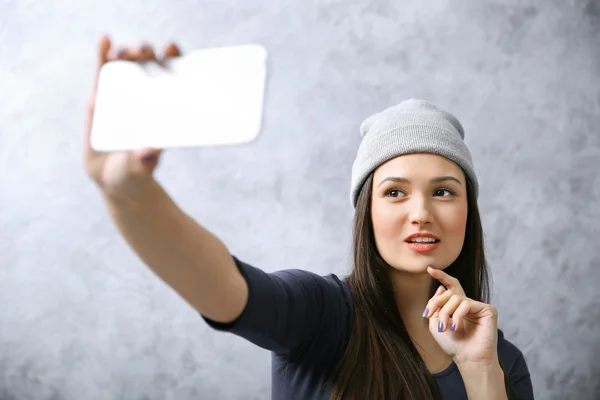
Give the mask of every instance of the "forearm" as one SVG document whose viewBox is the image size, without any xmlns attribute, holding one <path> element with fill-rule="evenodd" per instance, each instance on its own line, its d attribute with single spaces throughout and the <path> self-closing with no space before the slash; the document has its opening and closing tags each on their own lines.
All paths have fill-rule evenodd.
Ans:
<svg viewBox="0 0 600 400">
<path fill-rule="evenodd" d="M 507 400 L 507 396 L 503 372 L 498 362 L 493 363 L 459 364 L 457 365 L 463 379 L 469 400 Z"/>
<path fill-rule="evenodd" d="M 237 268 L 226 246 L 215 236 L 201 226 L 183 212 L 156 181 L 150 180 L 136 188 L 136 195 L 131 197 L 105 195 L 105 201 L 111 216 L 123 237 L 146 265 L 200 313 L 216 321 L 223 322 L 231 321 L 241 313 L 247 300 L 247 284 Z"/>
</svg>

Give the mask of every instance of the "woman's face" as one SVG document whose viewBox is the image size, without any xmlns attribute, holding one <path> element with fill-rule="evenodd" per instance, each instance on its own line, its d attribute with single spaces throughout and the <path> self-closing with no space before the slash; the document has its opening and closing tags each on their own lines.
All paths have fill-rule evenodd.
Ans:
<svg viewBox="0 0 600 400">
<path fill-rule="evenodd" d="M 371 214 L 376 244 L 379 253 L 387 263 L 397 270 L 414 273 L 425 273 L 428 264 L 441 269 L 448 267 L 460 254 L 464 241 L 468 210 L 465 174 L 457 164 L 441 156 L 423 153 L 398 156 L 382 165 L 374 172 Z"/>
</svg>

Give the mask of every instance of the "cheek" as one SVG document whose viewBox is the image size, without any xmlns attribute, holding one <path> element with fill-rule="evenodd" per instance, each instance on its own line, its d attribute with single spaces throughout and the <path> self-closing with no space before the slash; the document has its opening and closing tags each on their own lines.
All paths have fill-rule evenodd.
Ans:
<svg viewBox="0 0 600 400">
<path fill-rule="evenodd" d="M 374 208 L 371 216 L 372 216 L 373 229 L 376 241 L 379 243 L 388 241 L 397 238 L 401 227 L 398 221 L 398 217 L 384 210 Z"/>
<path fill-rule="evenodd" d="M 458 208 L 454 212 L 447 214 L 452 217 L 446 220 L 446 230 L 454 236 L 461 239 L 461 241 L 464 240 L 464 236 L 466 231 L 466 225 L 468 210 L 466 206 Z"/>
</svg>

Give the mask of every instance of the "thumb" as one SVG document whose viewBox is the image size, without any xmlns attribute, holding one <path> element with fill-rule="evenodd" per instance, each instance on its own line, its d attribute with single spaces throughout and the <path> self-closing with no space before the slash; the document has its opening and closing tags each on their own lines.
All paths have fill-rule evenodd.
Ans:
<svg viewBox="0 0 600 400">
<path fill-rule="evenodd" d="M 140 162 L 144 169 L 151 171 L 157 166 L 162 151 L 158 149 L 145 148 L 145 149 L 138 150 L 134 152 L 134 157 Z"/>
</svg>

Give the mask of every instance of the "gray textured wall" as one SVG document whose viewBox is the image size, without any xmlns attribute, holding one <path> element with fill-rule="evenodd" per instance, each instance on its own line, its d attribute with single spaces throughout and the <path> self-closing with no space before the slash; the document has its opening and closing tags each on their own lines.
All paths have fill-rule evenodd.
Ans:
<svg viewBox="0 0 600 400">
<path fill-rule="evenodd" d="M 146 38 L 157 46 L 172 38 L 184 49 L 258 41 L 268 46 L 271 57 L 264 132 L 255 144 L 238 147 L 173 151 L 166 153 L 157 177 L 184 209 L 224 239 L 238 256 L 269 271 L 293 266 L 322 273 L 347 271 L 351 213 L 348 198 L 350 166 L 359 141 L 358 124 L 368 114 L 409 97 L 425 98 L 451 110 L 463 120 L 482 186 L 480 200 L 494 280 L 494 302 L 499 306 L 501 328 L 527 355 L 538 399 L 600 399 L 600 299 L 598 295 L 600 226 L 600 1 L 553 0 L 415 1 L 320 0 L 84 1 L 66 0 L 47 2 L 12 0 L 0 2 L 0 399 L 267 399 L 269 391 L 269 355 L 238 338 L 210 331 L 195 313 L 138 261 L 113 228 L 98 194 L 81 169 L 81 136 L 85 100 L 93 77 L 95 45 L 99 33 L 108 32 L 116 42 L 134 44 Z"/>
</svg>

